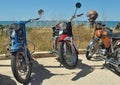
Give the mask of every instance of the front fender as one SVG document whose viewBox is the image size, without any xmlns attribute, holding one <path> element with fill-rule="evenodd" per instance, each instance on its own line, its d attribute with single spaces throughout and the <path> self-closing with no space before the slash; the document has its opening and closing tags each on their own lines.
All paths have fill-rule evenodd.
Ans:
<svg viewBox="0 0 120 85">
<path fill-rule="evenodd" d="M 71 37 L 67 36 L 69 37 L 65 37 L 64 40 L 65 41 L 71 41 Z"/>
<path fill-rule="evenodd" d="M 24 47 L 23 44 L 19 43 L 16 43 L 16 44 L 10 47 L 10 52 L 15 52 L 20 51 L 24 51 Z"/>
<path fill-rule="evenodd" d="M 60 42 L 66 40 L 69 36 L 66 34 L 62 35 L 61 35 L 58 40 Z"/>
<path fill-rule="evenodd" d="M 100 40 L 100 38 L 97 38 L 97 37 L 93 39 L 89 44 L 87 48 L 88 49 L 92 47 L 94 46 L 92 45 L 96 44 L 94 43 Z"/>
<path fill-rule="evenodd" d="M 66 42 L 70 43 L 70 44 L 75 50 L 77 54 L 79 53 L 78 50 L 76 43 L 75 43 L 73 39 L 72 41 L 73 38 L 69 36 L 65 37 L 63 41 Z"/>
</svg>

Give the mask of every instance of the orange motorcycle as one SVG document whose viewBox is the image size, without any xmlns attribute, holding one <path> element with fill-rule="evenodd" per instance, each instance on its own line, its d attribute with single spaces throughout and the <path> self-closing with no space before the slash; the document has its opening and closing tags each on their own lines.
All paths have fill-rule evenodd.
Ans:
<svg viewBox="0 0 120 85">
<path fill-rule="evenodd" d="M 103 58 L 105 59 L 105 63 L 107 62 L 112 65 L 115 71 L 120 74 L 120 33 L 113 33 L 112 30 L 106 27 L 105 24 L 99 23 L 98 23 L 95 25 L 94 36 L 92 40 L 89 44 L 86 50 L 87 50 L 86 53 L 86 57 L 88 60 L 92 60 L 91 59 L 95 53 L 99 54 L 100 56 L 104 56 Z"/>
</svg>

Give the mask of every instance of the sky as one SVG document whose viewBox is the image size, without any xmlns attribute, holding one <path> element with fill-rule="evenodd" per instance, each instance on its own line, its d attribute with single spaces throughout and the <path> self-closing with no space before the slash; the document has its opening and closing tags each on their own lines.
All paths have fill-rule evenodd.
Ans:
<svg viewBox="0 0 120 85">
<path fill-rule="evenodd" d="M 80 2 L 82 5 L 80 9 L 78 9 L 77 14 L 84 13 L 84 15 L 76 20 L 84 21 L 85 20 L 86 22 L 87 18 L 86 15 L 88 11 L 92 10 L 96 10 L 98 12 L 99 16 L 97 19 L 98 20 L 116 21 L 120 21 L 120 13 L 119 8 L 120 0 L 0 0 L 0 21 L 4 21 L 19 20 L 27 20 L 31 18 L 34 18 L 39 17 L 38 13 L 37 13 L 39 9 L 43 9 L 44 11 L 44 15 L 42 16 L 42 20 L 69 20 L 74 13 L 75 9 L 75 4 L 76 2 Z"/>
</svg>

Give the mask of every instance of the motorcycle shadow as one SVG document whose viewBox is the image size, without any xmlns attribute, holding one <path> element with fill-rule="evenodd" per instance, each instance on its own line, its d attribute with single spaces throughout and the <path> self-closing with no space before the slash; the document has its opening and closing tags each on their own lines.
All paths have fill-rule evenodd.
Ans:
<svg viewBox="0 0 120 85">
<path fill-rule="evenodd" d="M 10 78 L 12 77 L 4 75 L 0 74 L 0 85 L 17 85 L 15 81 Z"/>
<path fill-rule="evenodd" d="M 75 81 L 79 79 L 79 78 L 87 76 L 89 74 L 94 71 L 94 70 L 95 69 L 90 66 L 84 63 L 81 62 L 83 61 L 79 59 L 78 62 L 78 64 L 76 68 L 78 68 L 82 70 L 75 75 L 77 76 L 75 76 L 70 80 Z"/>
<path fill-rule="evenodd" d="M 31 77 L 31 81 L 28 83 L 31 85 L 42 85 L 42 83 L 45 79 L 49 79 L 53 76 L 60 75 L 69 75 L 67 74 L 56 74 L 50 73 L 52 72 L 44 68 L 62 68 L 59 66 L 44 66 L 40 64 L 36 61 L 34 61 L 33 64 L 33 69 L 32 67 L 33 71 Z"/>
<path fill-rule="evenodd" d="M 102 70 L 107 69 L 109 70 L 118 76 L 120 76 L 120 74 L 115 72 L 114 68 L 113 70 L 114 67 L 108 63 L 105 63 L 105 59 L 101 56 L 97 56 L 93 57 L 90 61 L 99 61 L 97 62 L 102 61 L 104 62 L 100 65 L 92 65 L 91 64 L 92 68 L 97 69 L 97 68 Z"/>
<path fill-rule="evenodd" d="M 104 68 L 100 68 L 103 69 L 107 69 L 114 73 L 115 74 L 120 77 L 120 74 L 115 72 L 113 68 L 113 66 L 108 63 L 106 64 L 104 64 Z"/>
<path fill-rule="evenodd" d="M 43 67 L 43 65 L 40 65 L 37 61 L 33 61 L 33 66 L 32 67 L 33 71 L 32 69 L 31 81 L 30 82 L 29 81 L 30 85 L 42 85 L 42 83 L 44 79 L 48 79 L 54 75 L 56 75 L 52 73 L 48 70 Z"/>
<path fill-rule="evenodd" d="M 90 61 L 104 61 L 103 57 L 99 55 L 94 55 L 91 59 Z"/>
</svg>

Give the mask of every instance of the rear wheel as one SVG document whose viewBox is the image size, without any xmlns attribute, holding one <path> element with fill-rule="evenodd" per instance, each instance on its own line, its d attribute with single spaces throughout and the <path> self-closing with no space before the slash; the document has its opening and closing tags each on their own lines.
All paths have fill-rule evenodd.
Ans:
<svg viewBox="0 0 120 85">
<path fill-rule="evenodd" d="M 75 47 L 71 45 L 71 43 L 67 41 L 63 42 L 61 42 L 59 46 L 59 53 L 58 51 L 59 55 L 59 56 L 61 60 L 61 64 L 62 62 L 63 66 L 69 69 L 71 69 L 75 67 L 77 65 L 78 61 L 78 53 L 76 51 Z"/>
<path fill-rule="evenodd" d="M 32 66 L 30 62 L 28 64 L 25 59 L 25 55 L 24 52 L 17 52 L 11 55 L 11 66 L 13 74 L 17 81 L 23 84 L 27 84 L 30 80 L 30 78 L 32 70 Z"/>
</svg>

